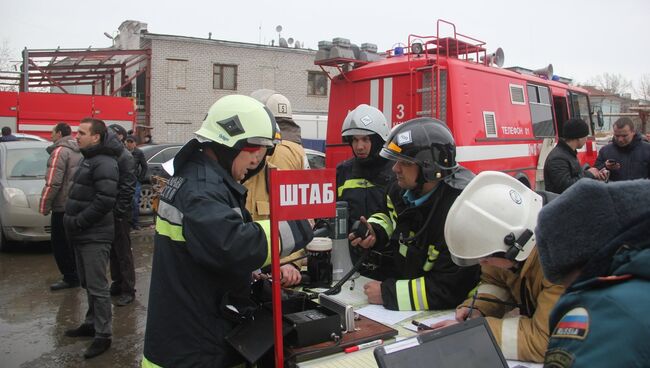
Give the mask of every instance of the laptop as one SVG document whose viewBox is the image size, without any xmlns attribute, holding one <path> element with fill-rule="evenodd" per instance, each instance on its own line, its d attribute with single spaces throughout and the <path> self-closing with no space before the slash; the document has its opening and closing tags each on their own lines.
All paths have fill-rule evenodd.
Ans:
<svg viewBox="0 0 650 368">
<path fill-rule="evenodd" d="M 379 368 L 417 368 L 424 367 L 441 368 L 508 367 L 507 363 L 495 339 L 485 318 L 479 317 L 441 329 L 421 334 L 417 336 L 388 345 L 375 348 L 374 355 Z"/>
</svg>

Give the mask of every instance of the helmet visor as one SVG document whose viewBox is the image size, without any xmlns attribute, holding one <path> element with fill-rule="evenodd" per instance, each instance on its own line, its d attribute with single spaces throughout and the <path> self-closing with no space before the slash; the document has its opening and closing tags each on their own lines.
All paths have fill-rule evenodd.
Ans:
<svg viewBox="0 0 650 368">
<path fill-rule="evenodd" d="M 262 137 L 250 137 L 246 139 L 246 143 L 247 145 L 260 146 L 268 148 L 273 148 L 276 144 L 275 140 L 270 139 Z"/>
<path fill-rule="evenodd" d="M 342 136 L 349 136 L 360 135 L 365 136 L 375 134 L 377 134 L 373 131 L 368 129 L 352 128 L 346 130 L 342 132 Z"/>
<path fill-rule="evenodd" d="M 383 147 L 381 151 L 379 153 L 380 156 L 389 160 L 396 161 L 404 161 L 412 163 L 419 165 L 419 161 L 416 160 L 411 157 L 405 155 L 394 151 L 389 148 L 385 147 Z"/>
</svg>

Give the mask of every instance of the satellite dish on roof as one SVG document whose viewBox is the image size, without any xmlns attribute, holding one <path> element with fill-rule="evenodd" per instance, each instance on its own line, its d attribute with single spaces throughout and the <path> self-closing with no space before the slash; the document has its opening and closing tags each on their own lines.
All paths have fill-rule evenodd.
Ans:
<svg viewBox="0 0 650 368">
<path fill-rule="evenodd" d="M 283 26 L 279 25 L 275 27 L 276 31 L 277 32 L 281 32 L 283 28 L 281 27 Z"/>
<path fill-rule="evenodd" d="M 284 47 L 287 48 L 288 46 L 287 40 L 283 39 L 285 38 L 280 37 L 279 40 L 279 45 L 280 47 Z"/>
<path fill-rule="evenodd" d="M 294 39 L 291 37 L 287 39 L 288 44 L 290 45 L 294 43 Z"/>
</svg>

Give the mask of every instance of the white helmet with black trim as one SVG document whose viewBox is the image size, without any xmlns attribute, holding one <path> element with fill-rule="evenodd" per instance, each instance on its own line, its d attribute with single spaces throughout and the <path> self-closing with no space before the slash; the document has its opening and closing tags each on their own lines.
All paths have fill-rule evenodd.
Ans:
<svg viewBox="0 0 650 368">
<path fill-rule="evenodd" d="M 480 259 L 494 255 L 501 255 L 510 260 L 523 261 L 529 256 L 535 244 L 534 230 L 539 212 L 543 204 L 543 198 L 516 179 L 504 173 L 493 171 L 484 171 L 477 175 L 466 187 L 449 210 L 444 230 L 445 239 L 453 261 L 460 266 L 476 265 Z"/>
</svg>

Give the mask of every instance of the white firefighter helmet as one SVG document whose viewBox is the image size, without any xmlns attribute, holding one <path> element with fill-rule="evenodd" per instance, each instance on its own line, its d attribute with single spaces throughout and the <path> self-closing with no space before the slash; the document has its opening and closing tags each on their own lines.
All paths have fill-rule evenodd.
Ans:
<svg viewBox="0 0 650 368">
<path fill-rule="evenodd" d="M 388 125 L 386 118 L 382 112 L 376 108 L 365 104 L 361 104 L 347 114 L 342 126 L 342 136 L 344 141 L 350 141 L 354 135 L 369 135 L 378 134 L 385 143 L 390 133 L 390 128 Z"/>
<path fill-rule="evenodd" d="M 280 94 L 273 90 L 267 89 L 260 89 L 253 92 L 249 95 L 267 106 L 275 118 L 287 118 L 292 119 L 292 109 L 291 105 L 289 101 L 284 95 Z"/>
<path fill-rule="evenodd" d="M 477 264 L 479 259 L 501 253 L 510 260 L 523 261 L 528 257 L 535 244 L 534 230 L 539 212 L 543 204 L 542 197 L 511 176 L 500 172 L 484 171 L 474 178 L 455 201 L 448 213 L 444 231 L 445 239 L 453 261 L 460 266 Z"/>
</svg>

